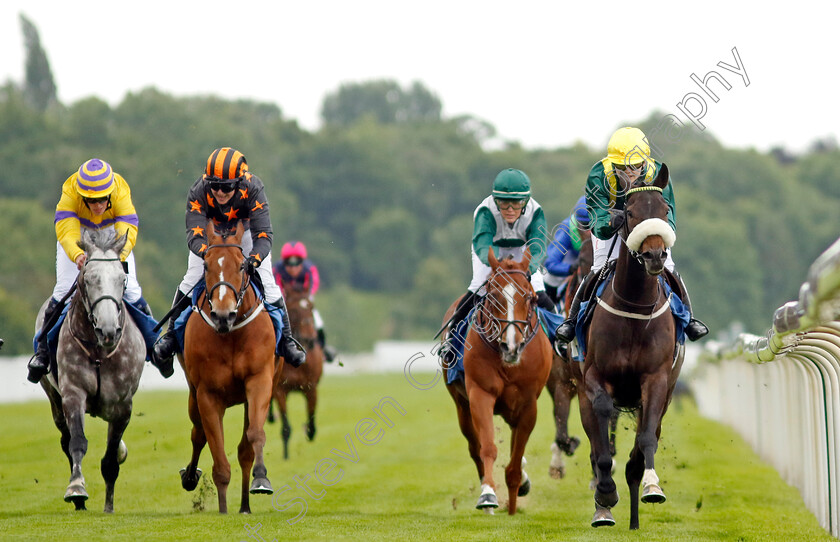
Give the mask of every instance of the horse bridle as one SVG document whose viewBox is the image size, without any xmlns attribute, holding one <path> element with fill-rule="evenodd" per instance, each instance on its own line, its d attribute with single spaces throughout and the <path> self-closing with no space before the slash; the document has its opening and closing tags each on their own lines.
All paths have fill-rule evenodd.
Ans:
<svg viewBox="0 0 840 542">
<path fill-rule="evenodd" d="M 623 217 L 622 225 L 620 228 L 622 238 L 625 242 L 630 234 L 630 230 L 627 222 L 626 207 L 626 201 L 628 196 L 634 193 L 650 191 L 655 191 L 661 193 L 662 195 L 663 189 L 657 186 L 645 184 L 644 185 L 630 188 L 625 194 L 625 206 L 621 210 Z M 643 265 L 645 264 L 640 252 L 632 250 L 628 247 L 626 247 L 630 256 L 634 258 L 638 262 Z M 612 252 L 612 247 L 609 251 Z"/>
<path fill-rule="evenodd" d="M 242 278 L 241 288 L 237 289 L 232 283 L 225 281 L 219 281 L 205 291 L 205 297 L 211 312 L 213 311 L 212 296 L 213 292 L 218 288 L 222 286 L 228 286 L 235 294 L 236 300 L 235 311 L 238 312 L 244 300 L 245 294 L 250 283 L 248 279 L 246 268 L 246 261 L 243 261 L 240 270 Z M 242 316 L 242 320 L 231 329 L 234 330 L 244 326 L 256 315 L 258 310 L 262 307 L 262 303 L 257 302 L 250 308 L 246 314 Z M 236 248 L 242 251 L 241 245 L 235 244 L 215 244 L 207 246 L 207 252 L 212 248 Z M 205 315 L 204 311 L 198 311 L 206 323 L 215 329 L 215 326 L 209 318 Z"/>
<path fill-rule="evenodd" d="M 499 324 L 499 329 L 496 334 L 495 340 L 491 340 L 486 334 L 486 326 L 479 323 L 477 330 L 478 334 L 489 347 L 495 351 L 499 352 L 498 342 L 508 327 L 513 326 L 519 331 L 523 338 L 522 349 L 535 337 L 539 329 L 539 322 L 535 321 L 532 325 L 532 320 L 536 320 L 536 312 L 533 301 L 534 297 L 534 293 L 529 293 L 525 296 L 525 300 L 528 304 L 527 320 L 509 320 L 486 314 L 488 311 L 478 310 L 477 320 L 484 316 L 493 320 Z M 529 274 L 524 271 L 516 269 L 507 271 L 498 268 L 497 273 L 508 274 L 520 274 L 529 279 Z M 481 306 L 483 307 L 486 301 L 486 297 Z M 490 282 L 490 279 L 484 283 Z"/>
<path fill-rule="evenodd" d="M 212 298 L 213 293 L 218 287 L 226 286 L 235 292 L 236 300 L 235 310 L 238 311 L 244 299 L 244 295 L 248 287 L 249 283 L 245 269 L 244 261 L 240 269 L 242 279 L 241 286 L 238 290 L 232 283 L 223 280 L 217 282 L 210 288 L 206 292 L 206 299 L 211 311 L 213 311 Z M 207 252 L 212 248 L 236 248 L 242 251 L 241 245 L 227 244 L 215 244 L 207 246 Z"/>
<path fill-rule="evenodd" d="M 91 303 L 88 298 L 86 287 L 84 285 L 83 275 L 80 275 L 78 282 L 78 288 L 81 302 L 89 320 L 95 329 L 97 325 L 94 309 L 100 302 L 108 300 L 113 301 L 117 307 L 120 324 L 120 328 L 124 328 L 125 322 L 125 312 L 123 309 L 123 301 L 110 295 L 104 295 L 97 298 Z M 94 261 L 106 262 L 113 261 L 119 262 L 121 260 L 118 258 L 90 258 L 86 259 L 84 266 L 87 267 L 88 263 Z M 73 337 L 90 357 L 91 355 L 87 350 L 82 343 L 84 340 L 79 337 L 70 325 L 70 332 Z M 117 349 L 122 338 L 122 334 L 120 334 L 120 338 L 110 354 L 105 357 L 110 357 Z M 125 281 L 123 287 L 123 292 L 125 289 Z"/>
</svg>

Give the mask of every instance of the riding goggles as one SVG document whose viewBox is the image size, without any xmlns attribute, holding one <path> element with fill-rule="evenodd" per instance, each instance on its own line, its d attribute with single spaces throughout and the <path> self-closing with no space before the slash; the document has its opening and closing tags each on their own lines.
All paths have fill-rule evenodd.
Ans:
<svg viewBox="0 0 840 542">
<path fill-rule="evenodd" d="M 511 209 L 516 210 L 520 210 L 524 208 L 527 204 L 527 200 L 523 199 L 519 200 L 508 200 L 504 199 L 494 198 L 494 201 L 497 207 L 501 210 L 507 210 Z"/>
<path fill-rule="evenodd" d="M 238 181 L 233 183 L 229 182 L 213 181 L 209 181 L 209 189 L 216 191 L 220 191 L 224 193 L 229 193 L 233 192 L 236 188 Z"/>
</svg>

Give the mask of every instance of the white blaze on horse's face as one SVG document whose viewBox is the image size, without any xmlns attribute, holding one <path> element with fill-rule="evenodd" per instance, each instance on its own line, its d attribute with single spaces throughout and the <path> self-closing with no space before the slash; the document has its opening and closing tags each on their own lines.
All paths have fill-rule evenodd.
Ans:
<svg viewBox="0 0 840 542">
<path fill-rule="evenodd" d="M 219 282 L 224 282 L 224 274 L 223 270 L 224 256 L 223 256 L 218 259 L 218 265 L 220 269 L 219 278 Z M 227 292 L 228 288 L 223 284 L 219 288 L 219 301 L 223 300 Z"/>
<path fill-rule="evenodd" d="M 504 287 L 503 294 L 507 302 L 507 319 L 509 322 L 515 320 L 515 301 L 516 285 L 509 283 Z M 516 337 L 516 327 L 508 324 L 505 336 L 505 341 L 510 352 L 514 352 L 517 346 Z"/>
</svg>

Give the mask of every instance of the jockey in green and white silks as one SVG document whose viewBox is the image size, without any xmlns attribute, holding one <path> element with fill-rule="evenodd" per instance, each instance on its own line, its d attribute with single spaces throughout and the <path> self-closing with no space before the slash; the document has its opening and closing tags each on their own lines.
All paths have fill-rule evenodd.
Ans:
<svg viewBox="0 0 840 542">
<path fill-rule="evenodd" d="M 502 259 L 511 255 L 519 261 L 526 249 L 530 249 L 531 255 L 529 269 L 531 283 L 537 295 L 539 306 L 554 311 L 554 305 L 546 293 L 540 268 L 545 255 L 547 239 L 546 220 L 541 206 L 531 196 L 530 178 L 520 170 L 509 168 L 500 172 L 494 180 L 492 193 L 479 204 L 474 213 L 474 225 L 471 249 L 473 276 L 467 292 L 460 300 L 451 320 L 450 329 L 454 329 L 469 313 L 485 293 L 483 286 L 491 273 L 488 256 L 491 246 L 497 258 Z M 449 362 L 449 356 L 455 356 L 450 344 L 451 334 L 442 353 Z"/>
<path fill-rule="evenodd" d="M 582 282 L 577 292 L 567 320 L 557 329 L 556 340 L 563 344 L 572 340 L 581 300 L 592 277 L 597 276 L 604 265 L 618 257 L 620 243 L 624 242 L 617 232 L 624 218 L 623 213 L 615 213 L 624 209 L 625 194 L 621 187 L 622 182 L 628 186 L 641 177 L 651 183 L 663 165 L 650 157 L 650 148 L 645 134 L 639 128 L 625 127 L 614 132 L 608 143 L 607 156 L 593 165 L 588 176 L 585 190 L 588 209 L 592 219 L 591 223 L 594 260 L 592 270 Z M 673 282 L 683 303 L 693 315 L 685 330 L 686 335 L 693 341 L 705 336 L 709 331 L 705 324 L 694 318 L 687 290 L 681 277 L 675 270 L 670 250 L 668 250 L 665 265 L 667 272 L 674 278 Z M 676 231 L 675 201 L 673 187 L 670 181 L 662 193 L 669 207 L 667 218 L 672 234 Z"/>
</svg>

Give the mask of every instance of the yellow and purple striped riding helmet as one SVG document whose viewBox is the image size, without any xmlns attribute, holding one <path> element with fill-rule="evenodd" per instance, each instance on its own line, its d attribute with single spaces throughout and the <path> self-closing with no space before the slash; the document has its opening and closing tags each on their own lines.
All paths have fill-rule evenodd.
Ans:
<svg viewBox="0 0 840 542">
<path fill-rule="evenodd" d="M 93 199 L 106 197 L 113 192 L 115 185 L 115 176 L 110 165 L 108 163 L 94 157 L 82 164 L 76 175 L 76 188 L 81 197 Z"/>
</svg>

